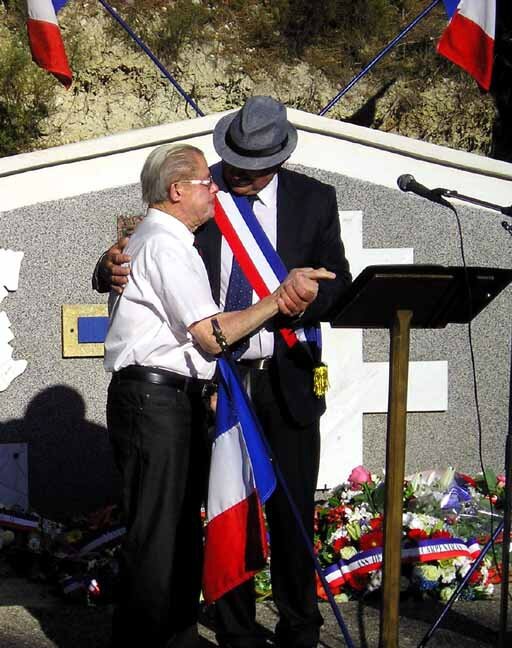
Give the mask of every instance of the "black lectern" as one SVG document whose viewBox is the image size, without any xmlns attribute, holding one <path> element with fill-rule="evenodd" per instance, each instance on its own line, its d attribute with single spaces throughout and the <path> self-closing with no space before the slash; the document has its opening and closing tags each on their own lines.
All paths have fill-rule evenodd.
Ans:
<svg viewBox="0 0 512 648">
<path fill-rule="evenodd" d="M 401 265 L 397 266 L 368 266 L 355 280 L 333 311 L 332 326 L 336 328 L 386 328 L 390 330 L 390 367 L 386 454 L 383 578 L 380 639 L 380 648 L 398 648 L 399 602 L 401 559 L 402 501 L 405 466 L 406 418 L 410 328 L 442 328 L 451 323 L 467 323 L 487 306 L 512 280 L 512 270 L 475 267 L 452 267 L 421 265 Z"/>
</svg>

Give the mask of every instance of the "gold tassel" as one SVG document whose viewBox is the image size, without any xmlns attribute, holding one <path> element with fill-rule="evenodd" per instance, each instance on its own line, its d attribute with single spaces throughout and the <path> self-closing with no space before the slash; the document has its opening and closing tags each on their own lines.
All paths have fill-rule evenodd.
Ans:
<svg viewBox="0 0 512 648">
<path fill-rule="evenodd" d="M 319 397 L 319 398 L 325 395 L 329 387 L 328 370 L 328 366 L 322 363 L 314 368 L 313 373 L 313 389 L 315 396 Z"/>
</svg>

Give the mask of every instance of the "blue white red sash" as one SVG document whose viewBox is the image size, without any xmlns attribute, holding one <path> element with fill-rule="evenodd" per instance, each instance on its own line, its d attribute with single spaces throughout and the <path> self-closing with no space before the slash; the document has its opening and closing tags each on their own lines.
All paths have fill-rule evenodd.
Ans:
<svg viewBox="0 0 512 648">
<path fill-rule="evenodd" d="M 402 548 L 402 562 L 427 562 L 462 557 L 466 557 L 473 561 L 480 553 L 480 545 L 473 539 L 466 541 L 457 538 L 441 539 L 420 540 L 413 546 Z M 359 552 L 347 561 L 343 559 L 325 569 L 325 576 L 328 583 L 333 587 L 355 583 L 358 577 L 381 568 L 383 550 L 380 546 L 376 548 Z"/>
<path fill-rule="evenodd" d="M 234 195 L 221 190 L 216 196 L 215 207 L 215 220 L 223 236 L 227 242 L 248 281 L 260 299 L 270 294 L 277 289 L 281 282 L 286 278 L 288 271 L 255 216 L 249 202 L 246 198 Z M 287 345 L 292 348 L 298 342 L 312 342 L 321 347 L 320 329 L 313 327 L 294 329 L 282 328 L 280 331 Z"/>
<path fill-rule="evenodd" d="M 21 531 L 33 531 L 39 529 L 39 520 L 35 517 L 28 515 L 16 513 L 11 513 L 7 511 L 0 513 L 0 527 L 9 528 Z"/>
</svg>

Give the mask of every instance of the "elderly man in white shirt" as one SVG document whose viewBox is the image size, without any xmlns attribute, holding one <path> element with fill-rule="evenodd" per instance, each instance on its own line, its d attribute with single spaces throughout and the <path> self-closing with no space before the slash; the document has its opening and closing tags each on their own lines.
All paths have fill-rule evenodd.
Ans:
<svg viewBox="0 0 512 648">
<path fill-rule="evenodd" d="M 194 231 L 213 216 L 216 187 L 201 150 L 187 145 L 164 145 L 151 152 L 141 174 L 143 200 L 149 205 L 146 216 L 133 235 L 125 252 L 131 256 L 131 278 L 122 295 L 112 291 L 110 299 L 111 322 L 105 343 L 105 368 L 112 373 L 107 405 L 108 427 L 123 485 L 123 504 L 127 520 L 127 536 L 122 548 L 120 600 L 113 619 L 113 646 L 188 646 L 195 641 L 201 577 L 202 538 L 200 512 L 207 472 L 207 446 L 203 394 L 215 371 L 215 353 L 220 351 L 213 335 L 211 321 L 216 316 L 229 344 L 243 338 L 285 308 L 281 288 L 243 311 L 220 313 L 211 293 L 206 270 L 194 244 Z M 335 276 L 324 270 L 303 270 L 316 288 L 316 280 Z M 313 302 L 317 288 L 308 296 Z"/>
</svg>

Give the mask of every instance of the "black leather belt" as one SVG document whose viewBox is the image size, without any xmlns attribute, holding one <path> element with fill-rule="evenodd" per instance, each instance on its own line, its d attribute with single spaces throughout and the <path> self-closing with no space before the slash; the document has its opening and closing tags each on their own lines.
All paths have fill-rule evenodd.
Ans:
<svg viewBox="0 0 512 648">
<path fill-rule="evenodd" d="M 131 365 L 123 368 L 117 372 L 113 373 L 113 380 L 121 382 L 127 380 L 132 380 L 171 387 L 187 393 L 204 393 L 212 381 L 187 377 L 173 372 L 157 368 L 135 365 Z"/>
<path fill-rule="evenodd" d="M 257 370 L 269 370 L 271 362 L 271 358 L 261 358 L 259 359 L 240 359 L 236 362 L 244 367 Z"/>
</svg>

